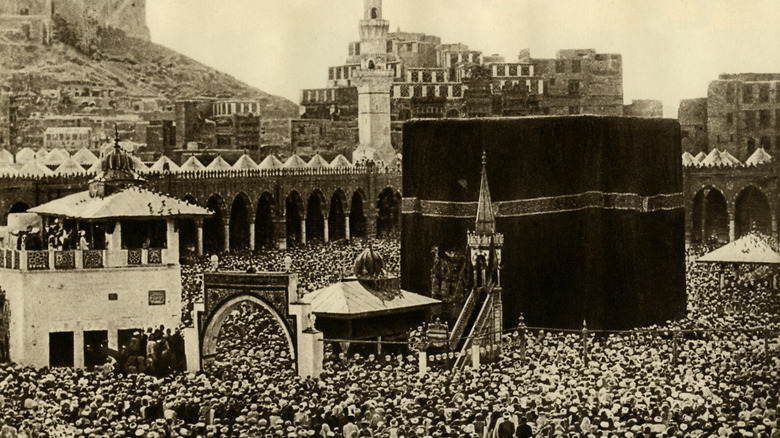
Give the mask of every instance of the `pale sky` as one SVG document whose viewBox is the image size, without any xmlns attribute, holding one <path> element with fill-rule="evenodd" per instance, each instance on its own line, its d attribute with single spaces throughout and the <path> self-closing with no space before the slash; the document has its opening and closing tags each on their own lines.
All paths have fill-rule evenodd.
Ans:
<svg viewBox="0 0 780 438">
<path fill-rule="evenodd" d="M 533 58 L 552 58 L 559 49 L 592 48 L 605 53 L 620 53 L 623 57 L 624 98 L 627 104 L 633 99 L 658 99 L 664 102 L 665 117 L 676 117 L 680 98 L 706 97 L 707 85 L 721 73 L 755 72 L 760 73 L 780 72 L 780 0 L 385 0 L 384 18 L 390 20 L 390 29 L 430 34 L 441 37 L 443 43 L 463 43 L 486 54 L 498 53 L 513 62 L 522 48 L 530 48 Z M 153 41 L 178 51 L 267 92 L 285 97 L 299 104 L 299 89 L 325 87 L 327 78 L 327 67 L 344 64 L 349 42 L 358 40 L 358 22 L 362 17 L 362 0 L 147 0 L 147 19 Z"/>
</svg>

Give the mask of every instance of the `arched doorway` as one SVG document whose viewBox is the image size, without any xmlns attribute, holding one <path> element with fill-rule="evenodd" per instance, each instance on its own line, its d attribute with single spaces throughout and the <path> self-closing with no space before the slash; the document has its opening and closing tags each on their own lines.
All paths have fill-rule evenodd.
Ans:
<svg viewBox="0 0 780 438">
<path fill-rule="evenodd" d="M 203 228 L 204 244 L 204 251 L 212 253 L 224 251 L 224 226 L 223 217 L 224 211 L 223 202 L 219 195 L 213 195 L 207 200 L 206 208 L 215 213 L 212 216 L 204 220 Z"/>
<path fill-rule="evenodd" d="M 287 196 L 285 205 L 286 219 L 286 233 L 288 244 L 299 243 L 302 241 L 302 233 L 301 222 L 304 210 L 303 201 L 299 193 L 295 191 L 293 191 Z"/>
<path fill-rule="evenodd" d="M 726 200 L 724 196 L 719 190 L 712 188 L 706 188 L 699 191 L 694 198 L 692 216 L 692 240 L 708 243 L 724 243 L 729 241 L 729 221 Z"/>
<path fill-rule="evenodd" d="M 767 199 L 763 192 L 753 186 L 748 186 L 738 196 L 735 203 L 735 230 L 737 238 L 754 230 L 767 235 L 771 234 L 771 217 L 769 204 Z"/>
<path fill-rule="evenodd" d="M 240 194 L 235 197 L 232 205 L 229 225 L 230 229 L 229 237 L 231 250 L 236 250 L 245 249 L 250 247 L 250 203 L 245 194 Z"/>
<path fill-rule="evenodd" d="M 350 233 L 351 237 L 366 237 L 366 219 L 364 211 L 364 196 L 360 190 L 353 193 L 350 205 L 351 205 L 349 218 L 350 228 Z"/>
<path fill-rule="evenodd" d="M 295 372 L 296 366 L 296 350 L 293 340 L 292 330 L 277 309 L 260 296 L 252 293 L 248 293 L 234 296 L 218 306 L 211 314 L 205 322 L 201 343 L 201 352 L 204 368 L 208 368 L 211 363 L 220 359 L 222 355 L 231 350 L 238 350 L 239 354 L 250 346 L 246 342 L 263 341 L 271 344 L 274 357 L 266 357 L 266 360 L 259 360 L 255 365 L 261 366 L 281 360 L 289 362 L 285 368 Z M 259 347 L 268 347 L 260 342 L 253 342 Z M 241 331 L 243 336 L 235 336 L 237 331 Z M 225 346 L 226 338 L 232 340 Z M 253 313 L 260 316 L 249 317 Z M 229 333 L 221 333 L 226 329 Z"/>
<path fill-rule="evenodd" d="M 345 208 L 346 202 L 346 196 L 342 190 L 338 189 L 332 196 L 330 204 L 330 208 L 328 218 L 329 236 L 331 240 L 335 240 L 344 239 L 346 236 L 346 232 L 345 228 L 346 224 Z"/>
<path fill-rule="evenodd" d="M 384 238 L 396 236 L 400 231 L 400 209 L 401 199 L 400 194 L 394 191 L 391 187 L 386 187 L 380 194 L 377 201 L 377 237 L 382 237 Z"/>
<path fill-rule="evenodd" d="M 273 195 L 265 191 L 258 200 L 255 221 L 255 248 L 258 249 L 264 246 L 272 246 L 274 243 L 274 225 L 273 221 L 274 203 Z"/>
<path fill-rule="evenodd" d="M 19 201 L 19 202 L 14 203 L 9 210 L 8 214 L 4 217 L 5 223 L 7 226 L 7 218 L 9 214 L 16 213 L 21 213 L 25 212 L 30 208 L 29 205 L 24 202 Z"/>
<path fill-rule="evenodd" d="M 321 191 L 317 189 L 310 194 L 307 204 L 306 227 L 306 231 L 307 241 L 324 241 L 324 221 L 323 210 L 326 205 L 326 201 Z"/>
<path fill-rule="evenodd" d="M 185 218 L 178 221 L 179 229 L 179 247 L 181 252 L 193 252 L 197 251 L 197 226 L 195 220 Z M 198 205 L 196 200 L 192 195 L 188 195 L 183 198 L 183 200 L 194 205 Z"/>
</svg>

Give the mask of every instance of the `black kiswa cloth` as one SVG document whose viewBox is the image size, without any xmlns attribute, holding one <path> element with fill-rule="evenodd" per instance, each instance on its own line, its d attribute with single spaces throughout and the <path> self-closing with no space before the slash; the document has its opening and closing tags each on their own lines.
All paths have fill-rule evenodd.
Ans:
<svg viewBox="0 0 780 438">
<path fill-rule="evenodd" d="M 487 173 L 496 215 L 496 232 L 504 234 L 501 281 L 504 292 L 504 326 L 514 327 L 521 312 L 529 325 L 580 329 L 585 319 L 589 328 L 627 328 L 667 321 L 682 316 L 685 310 L 684 217 L 682 205 L 682 173 L 679 123 L 674 120 L 584 116 L 461 120 L 416 120 L 404 124 L 402 289 L 424 294 L 430 294 L 431 246 L 460 252 L 466 243 L 466 232 L 474 227 L 483 149 L 487 152 Z"/>
</svg>

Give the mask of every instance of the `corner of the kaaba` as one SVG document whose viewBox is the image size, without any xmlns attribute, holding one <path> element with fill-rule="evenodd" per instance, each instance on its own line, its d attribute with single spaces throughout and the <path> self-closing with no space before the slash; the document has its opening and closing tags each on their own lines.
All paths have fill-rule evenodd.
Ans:
<svg viewBox="0 0 780 438">
<path fill-rule="evenodd" d="M 586 323 L 589 329 L 625 329 L 662 323 L 686 316 L 684 216 L 680 125 L 676 120 L 593 116 L 548 116 L 540 117 L 449 120 L 413 120 L 404 125 L 404 153 L 401 267 L 402 289 L 430 296 L 434 280 L 432 249 L 465 255 L 467 231 L 474 231 L 475 218 L 463 213 L 467 204 L 478 202 L 482 152 L 486 153 L 489 185 L 496 213 L 496 231 L 505 237 L 501 265 L 504 329 L 515 327 L 521 314 L 528 326 L 579 329 Z"/>
</svg>

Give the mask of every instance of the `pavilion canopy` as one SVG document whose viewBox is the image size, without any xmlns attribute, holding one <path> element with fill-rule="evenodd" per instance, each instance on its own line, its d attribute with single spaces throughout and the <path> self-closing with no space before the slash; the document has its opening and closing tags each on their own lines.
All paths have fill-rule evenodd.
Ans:
<svg viewBox="0 0 780 438">
<path fill-rule="evenodd" d="M 231 165 L 226 161 L 219 155 L 206 167 L 206 170 L 228 170 L 232 169 Z"/>
<path fill-rule="evenodd" d="M 340 154 L 334 158 L 330 163 L 330 167 L 337 168 L 341 167 L 348 168 L 352 168 L 353 166 L 351 162 L 344 156 L 344 155 Z"/>
<path fill-rule="evenodd" d="M 700 263 L 723 263 L 746 264 L 780 264 L 780 255 L 776 252 L 758 235 L 754 233 L 750 233 L 711 252 L 696 260 Z"/>
<path fill-rule="evenodd" d="M 258 168 L 263 169 L 277 169 L 282 167 L 283 163 L 277 158 L 273 155 L 269 155 L 258 164 Z"/>
<path fill-rule="evenodd" d="M 329 168 L 330 166 L 328 162 L 320 155 L 316 154 L 307 164 L 306 166 L 310 168 Z"/>
<path fill-rule="evenodd" d="M 307 164 L 305 161 L 296 154 L 294 154 L 283 164 L 283 168 L 305 168 Z"/>
<path fill-rule="evenodd" d="M 160 159 L 155 162 L 149 169 L 150 171 L 157 172 L 163 172 L 166 168 L 167 164 L 167 171 L 175 172 L 179 170 L 179 166 L 172 160 L 166 156 L 162 155 Z"/>
<path fill-rule="evenodd" d="M 128 218 L 135 219 L 148 218 L 187 217 L 208 216 L 212 214 L 209 210 L 166 195 L 160 194 L 138 186 L 131 186 L 105 197 L 91 196 L 88 190 L 51 201 L 28 210 L 41 215 L 63 217 L 91 221 L 119 218 Z"/>
<path fill-rule="evenodd" d="M 36 155 L 35 151 L 28 147 L 26 147 L 16 152 L 16 163 L 23 164 L 35 158 Z"/>
<path fill-rule="evenodd" d="M 11 163 L 15 162 L 14 161 L 14 156 L 8 150 L 4 149 L 0 149 L 0 162 Z"/>
<path fill-rule="evenodd" d="M 756 166 L 764 164 L 770 163 L 773 159 L 771 155 L 767 153 L 763 147 L 759 147 L 759 148 L 755 150 L 753 154 L 746 160 L 745 165 L 748 166 Z"/>
<path fill-rule="evenodd" d="M 250 170 L 257 169 L 257 162 L 256 164 L 249 155 L 243 154 L 234 164 L 232 167 L 234 169 L 246 170 Z"/>
<path fill-rule="evenodd" d="M 682 163 L 684 167 L 688 167 L 692 166 L 696 164 L 694 157 L 687 151 L 682 154 Z"/>
<path fill-rule="evenodd" d="M 182 164 L 179 171 L 185 172 L 200 171 L 205 170 L 205 166 L 194 156 L 192 156 Z"/>
<path fill-rule="evenodd" d="M 81 174 L 86 173 L 85 169 L 72 158 L 74 157 L 70 157 L 55 169 L 55 174 L 60 175 L 64 175 Z"/>
<path fill-rule="evenodd" d="M 406 312 L 440 304 L 438 300 L 414 293 L 402 290 L 392 295 L 373 292 L 366 287 L 354 276 L 303 296 L 303 302 L 312 303 L 312 312 L 319 316 L 325 316 L 337 318 L 352 318 Z"/>
<path fill-rule="evenodd" d="M 79 164 L 83 166 L 88 166 L 90 167 L 100 160 L 89 150 L 85 146 L 72 155 L 73 159 Z"/>
<path fill-rule="evenodd" d="M 40 161 L 36 158 L 29 161 L 17 172 L 21 175 L 38 176 L 45 176 L 52 175 L 55 173 L 47 167 Z"/>
</svg>

